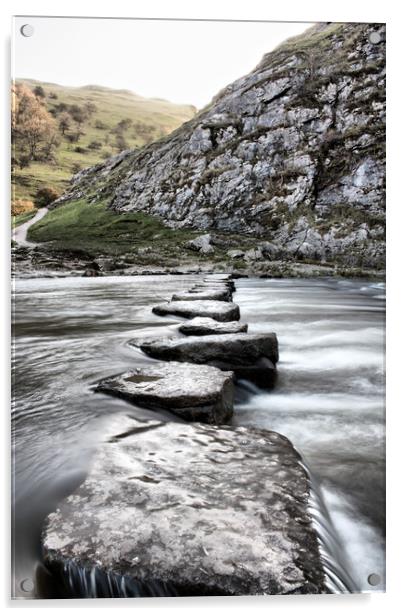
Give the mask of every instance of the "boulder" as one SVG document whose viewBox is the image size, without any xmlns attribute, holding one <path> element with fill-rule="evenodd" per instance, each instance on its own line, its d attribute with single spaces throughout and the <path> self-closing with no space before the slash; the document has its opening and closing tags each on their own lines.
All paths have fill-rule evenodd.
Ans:
<svg viewBox="0 0 402 616">
<path fill-rule="evenodd" d="M 153 307 L 152 312 L 162 316 L 171 314 L 187 318 L 192 318 L 198 316 L 209 317 L 221 322 L 231 321 L 240 319 L 240 309 L 235 303 L 212 300 L 197 300 L 195 301 L 179 301 L 169 302 Z"/>
<path fill-rule="evenodd" d="M 204 290 L 200 289 L 196 291 L 195 290 L 181 293 L 177 293 L 172 296 L 172 301 L 184 301 L 207 300 L 216 300 L 221 301 L 230 302 L 232 298 L 232 294 L 230 289 L 206 289 Z"/>
<path fill-rule="evenodd" d="M 243 258 L 245 254 L 244 251 L 240 250 L 233 249 L 226 252 L 227 256 L 232 259 L 236 259 Z"/>
<path fill-rule="evenodd" d="M 186 247 L 197 252 L 204 254 L 210 254 L 214 252 L 214 248 L 211 244 L 212 239 L 210 234 L 204 234 L 186 242 Z"/>
<path fill-rule="evenodd" d="M 252 381 L 260 387 L 269 388 L 274 385 L 276 378 L 276 370 L 275 365 L 279 359 L 277 336 L 273 333 L 255 334 L 240 333 L 236 334 L 226 334 L 203 336 L 189 336 L 185 338 L 168 338 L 143 341 L 132 340 L 130 343 L 138 347 L 150 357 L 163 360 L 189 362 L 199 364 L 207 364 L 224 370 L 233 371 L 238 379 L 246 379 Z"/>
<path fill-rule="evenodd" d="M 260 248 L 258 246 L 257 248 L 249 250 L 244 254 L 244 259 L 247 261 L 259 261 L 259 260 L 263 259 L 263 254 Z"/>
<path fill-rule="evenodd" d="M 192 364 L 170 362 L 172 363 L 152 364 L 142 368 L 136 368 L 125 373 L 104 379 L 97 385 L 95 391 L 106 393 L 125 399 L 136 405 L 155 410 L 167 410 L 189 421 L 199 421 L 209 423 L 221 424 L 228 421 L 233 415 L 233 385 L 232 374 L 209 366 L 196 366 Z"/>
<path fill-rule="evenodd" d="M 111 436 L 101 445 L 84 482 L 46 518 L 42 540 L 44 562 L 51 576 L 53 593 L 60 597 L 194 596 L 224 595 L 317 594 L 327 592 L 317 538 L 309 510 L 309 479 L 296 451 L 286 438 L 274 432 L 253 429 L 145 421 L 119 417 L 114 419 L 108 432 Z"/>
<path fill-rule="evenodd" d="M 220 323 L 213 319 L 205 317 L 197 317 L 195 318 L 183 323 L 179 327 L 179 331 L 186 335 L 190 335 L 201 336 L 217 334 L 223 334 L 247 332 L 248 326 L 246 323 L 241 323 L 236 321 Z"/>
<path fill-rule="evenodd" d="M 275 244 L 267 241 L 260 244 L 257 249 L 261 252 L 263 257 L 270 260 L 274 260 L 279 258 L 284 254 L 284 249 Z"/>
</svg>

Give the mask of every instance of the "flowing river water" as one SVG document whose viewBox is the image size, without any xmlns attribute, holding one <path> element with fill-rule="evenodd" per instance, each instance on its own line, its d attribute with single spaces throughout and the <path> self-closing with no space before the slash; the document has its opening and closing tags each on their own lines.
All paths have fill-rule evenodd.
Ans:
<svg viewBox="0 0 402 616">
<path fill-rule="evenodd" d="M 302 456 L 310 474 L 313 488 L 312 513 L 332 570 L 349 579 L 348 590 L 382 590 L 384 586 L 385 485 L 384 402 L 384 284 L 362 280 L 326 279 L 300 279 L 264 280 L 251 278 L 237 280 L 234 301 L 239 304 L 243 321 L 249 322 L 249 333 L 276 331 L 279 340 L 280 356 L 277 387 L 268 393 L 246 384 L 238 390 L 233 424 L 276 430 L 288 437 Z M 104 439 L 108 417 L 133 409 L 124 401 L 93 393 L 91 385 L 101 378 L 152 361 L 126 343 L 137 334 L 159 336 L 171 333 L 179 319 L 152 315 L 151 308 L 177 291 L 189 288 L 199 275 L 126 277 L 21 279 L 15 282 L 13 320 L 13 415 L 12 419 L 14 487 L 13 595 L 19 597 L 36 596 L 31 581 L 41 558 L 40 535 L 44 518 L 84 477 L 97 444 Z M 380 575 L 380 582 L 373 587 L 368 580 L 371 574 Z M 138 415 L 149 416 L 151 411 L 135 410 Z"/>
</svg>

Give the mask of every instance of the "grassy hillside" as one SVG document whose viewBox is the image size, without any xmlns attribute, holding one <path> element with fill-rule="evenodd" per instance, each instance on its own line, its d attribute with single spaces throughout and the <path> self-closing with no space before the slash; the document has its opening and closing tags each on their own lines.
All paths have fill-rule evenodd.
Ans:
<svg viewBox="0 0 402 616">
<path fill-rule="evenodd" d="M 21 79 L 16 82 L 21 83 L 33 90 L 39 86 L 44 89 L 43 103 L 59 125 L 60 113 L 69 112 L 70 107 L 74 105 L 82 108 L 90 103 L 94 106 L 91 115 L 79 126 L 72 120 L 64 135 L 59 127 L 60 144 L 56 147 L 53 161 L 31 161 L 28 167 L 20 168 L 18 164 L 13 169 L 13 199 L 33 199 L 36 191 L 44 186 L 51 186 L 62 192 L 67 185 L 70 177 L 78 170 L 95 164 L 123 149 L 139 147 L 166 135 L 193 116 L 196 110 L 192 105 L 178 105 L 159 99 L 147 99 L 125 90 L 114 90 L 98 86 L 88 86 L 76 88 L 44 83 L 32 80 Z M 128 120 L 126 129 L 116 132 L 116 126 L 123 120 Z M 78 141 L 71 142 L 71 135 L 80 132 Z"/>
<path fill-rule="evenodd" d="M 153 242 L 157 242 L 159 250 L 163 253 L 165 249 L 169 252 L 178 253 L 178 243 L 191 239 L 196 233 L 189 230 L 175 230 L 167 228 L 162 222 L 141 212 L 131 212 L 119 214 L 107 208 L 104 203 L 89 204 L 84 201 L 76 201 L 53 209 L 48 214 L 29 229 L 28 238 L 36 242 L 50 242 L 52 247 L 57 250 L 80 250 L 94 256 L 101 254 L 119 255 L 125 253 L 134 253 L 139 249 L 148 248 Z"/>
</svg>

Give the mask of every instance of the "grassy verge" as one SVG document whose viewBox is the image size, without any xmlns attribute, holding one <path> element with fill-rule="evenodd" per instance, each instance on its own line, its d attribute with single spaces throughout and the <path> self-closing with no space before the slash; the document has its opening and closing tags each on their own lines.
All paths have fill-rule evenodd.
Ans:
<svg viewBox="0 0 402 616">
<path fill-rule="evenodd" d="M 14 228 L 28 221 L 34 217 L 37 212 L 37 209 L 33 209 L 31 210 L 15 216 L 12 216 L 12 227 Z"/>
</svg>

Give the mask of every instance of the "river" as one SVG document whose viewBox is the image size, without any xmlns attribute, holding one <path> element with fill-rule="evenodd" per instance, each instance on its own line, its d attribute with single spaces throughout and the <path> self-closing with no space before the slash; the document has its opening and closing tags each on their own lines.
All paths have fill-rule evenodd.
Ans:
<svg viewBox="0 0 402 616">
<path fill-rule="evenodd" d="M 317 524 L 330 529 L 336 543 L 338 564 L 353 580 L 353 590 L 382 590 L 384 586 L 385 485 L 384 404 L 384 284 L 362 280 L 328 279 L 279 280 L 239 279 L 234 299 L 241 309 L 242 320 L 249 322 L 249 333 L 276 331 L 280 348 L 277 387 L 270 393 L 246 385 L 238 391 L 233 422 L 238 425 L 268 428 L 286 435 L 302 455 L 318 495 Z M 45 515 L 83 479 L 96 446 L 104 437 L 108 418 L 113 414 L 124 414 L 130 407 L 123 401 L 92 392 L 91 385 L 101 378 L 152 361 L 128 345 L 127 341 L 141 330 L 141 335 L 170 333 L 178 319 L 153 316 L 150 307 L 179 290 L 186 290 L 199 276 L 164 276 L 25 279 L 15 281 L 13 320 L 13 440 L 14 492 L 13 595 L 19 597 L 35 596 L 31 581 L 40 560 L 40 532 Z M 375 587 L 369 585 L 368 578 L 374 572 L 382 579 Z M 136 410 L 137 414 L 146 416 L 149 412 Z"/>
</svg>

